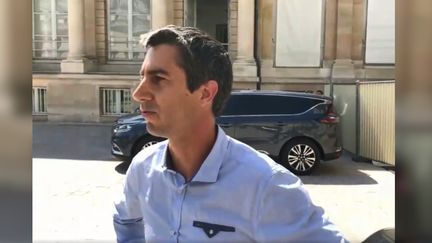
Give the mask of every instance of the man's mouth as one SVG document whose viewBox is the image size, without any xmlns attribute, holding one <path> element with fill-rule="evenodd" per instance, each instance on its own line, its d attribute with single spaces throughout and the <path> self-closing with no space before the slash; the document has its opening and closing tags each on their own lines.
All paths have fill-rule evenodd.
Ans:
<svg viewBox="0 0 432 243">
<path fill-rule="evenodd" d="M 140 110 L 142 116 L 147 117 L 151 116 L 156 114 L 156 112 L 147 110 Z"/>
<path fill-rule="evenodd" d="M 141 104 L 140 107 L 140 112 L 143 117 L 146 118 L 150 117 L 156 114 L 156 110 L 154 106 L 155 105 L 149 104 Z"/>
</svg>

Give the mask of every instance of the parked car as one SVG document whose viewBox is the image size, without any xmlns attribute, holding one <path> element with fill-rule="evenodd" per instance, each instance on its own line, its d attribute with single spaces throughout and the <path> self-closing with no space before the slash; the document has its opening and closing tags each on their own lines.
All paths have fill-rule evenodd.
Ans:
<svg viewBox="0 0 432 243">
<path fill-rule="evenodd" d="M 339 118 L 334 111 L 332 101 L 329 97 L 305 93 L 277 91 L 234 91 L 231 95 L 221 115 L 216 118 L 217 123 L 223 128 L 226 134 L 241 141 L 262 152 L 267 154 L 294 173 L 300 175 L 308 175 L 317 167 L 321 160 L 325 161 L 339 158 L 342 149 L 340 135 Z M 139 114 L 132 114 L 119 118 L 112 127 L 112 155 L 128 161 L 141 150 L 165 139 L 150 135 L 146 129 L 146 120 Z"/>
</svg>

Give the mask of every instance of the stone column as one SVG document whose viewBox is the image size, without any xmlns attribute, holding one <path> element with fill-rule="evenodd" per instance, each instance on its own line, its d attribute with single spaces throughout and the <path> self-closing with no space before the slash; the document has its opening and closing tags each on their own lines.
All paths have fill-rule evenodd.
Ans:
<svg viewBox="0 0 432 243">
<path fill-rule="evenodd" d="M 174 24 L 174 9 L 173 0 L 152 0 L 151 3 L 151 22 L 152 30 L 154 30 L 165 26 L 170 24 Z"/>
<path fill-rule="evenodd" d="M 335 64 L 333 70 L 333 78 L 340 79 L 353 79 L 355 78 L 353 62 L 352 61 L 352 46 L 353 32 L 354 0 L 339 0 L 337 6 L 337 27 L 336 29 L 337 33 L 336 42 L 337 40 L 336 49 L 336 57 Z"/>
<path fill-rule="evenodd" d="M 333 100 L 336 111 L 340 114 L 342 135 L 341 139 L 344 145 L 344 149 L 354 154 L 358 144 L 358 136 L 356 131 L 359 126 L 356 119 L 358 112 L 356 104 L 356 79 L 354 66 L 351 55 L 352 51 L 353 15 L 354 0 L 338 0 L 336 7 L 336 45 L 335 60 L 330 77 L 331 82 L 324 94 L 334 97 Z M 357 157 L 352 157 L 355 158 L 357 161 Z"/>
<path fill-rule="evenodd" d="M 84 73 L 90 70 L 93 65 L 91 61 L 86 58 L 85 29 L 85 16 L 84 7 L 85 3 L 84 0 L 68 0 L 68 27 L 69 49 L 68 58 L 61 63 L 61 71 L 65 73 Z"/>
<path fill-rule="evenodd" d="M 252 81 L 257 82 L 257 68 L 256 63 L 254 57 L 254 42 L 255 40 L 254 35 L 255 29 L 254 22 L 255 15 L 254 17 L 255 6 L 254 1 L 248 0 L 238 0 L 238 33 L 237 37 L 238 39 L 237 46 L 238 44 L 237 56 L 233 66 L 234 68 L 234 72 L 235 80 L 240 82 L 245 81 Z"/>
<path fill-rule="evenodd" d="M 238 45 L 237 60 L 240 60 L 254 63 L 254 57 L 253 55 L 254 49 L 254 2 L 249 0 L 238 0 Z"/>
<path fill-rule="evenodd" d="M 338 0 L 337 29 L 337 59 L 351 59 L 351 47 L 352 39 L 353 17 L 353 0 Z"/>
</svg>

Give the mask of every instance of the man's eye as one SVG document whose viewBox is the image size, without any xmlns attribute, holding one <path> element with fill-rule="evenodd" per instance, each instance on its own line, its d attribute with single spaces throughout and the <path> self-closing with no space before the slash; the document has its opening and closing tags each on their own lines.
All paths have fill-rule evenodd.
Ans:
<svg viewBox="0 0 432 243">
<path fill-rule="evenodd" d="M 155 76 L 154 79 L 154 81 L 158 83 L 164 79 L 164 78 L 159 76 Z"/>
</svg>

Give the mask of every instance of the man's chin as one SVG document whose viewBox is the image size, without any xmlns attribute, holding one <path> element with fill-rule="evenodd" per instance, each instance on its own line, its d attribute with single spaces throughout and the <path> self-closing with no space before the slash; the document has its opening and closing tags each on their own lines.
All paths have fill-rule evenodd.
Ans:
<svg viewBox="0 0 432 243">
<path fill-rule="evenodd" d="M 163 129 L 161 129 L 155 126 L 155 125 L 151 123 L 147 123 L 147 130 L 150 135 L 158 137 L 167 137 L 164 134 Z"/>
</svg>

